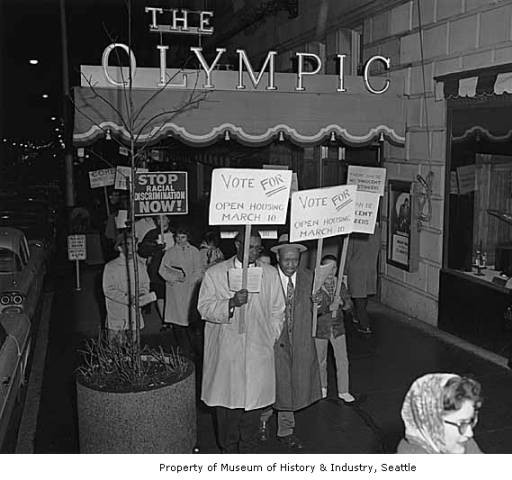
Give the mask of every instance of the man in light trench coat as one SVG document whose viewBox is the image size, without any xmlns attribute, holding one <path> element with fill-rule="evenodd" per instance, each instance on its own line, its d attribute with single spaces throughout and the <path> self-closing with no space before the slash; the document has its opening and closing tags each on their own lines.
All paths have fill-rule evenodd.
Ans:
<svg viewBox="0 0 512 480">
<path fill-rule="evenodd" d="M 208 405 L 216 408 L 218 442 L 223 453 L 249 452 L 257 433 L 262 409 L 274 403 L 276 390 L 275 379 L 274 346 L 280 335 L 284 320 L 285 301 L 278 272 L 271 265 L 262 265 L 261 290 L 257 293 L 249 293 L 244 289 L 234 292 L 229 289 L 228 272 L 231 268 L 242 268 L 244 236 L 240 234 L 235 238 L 236 256 L 210 267 L 206 272 L 199 292 L 198 309 L 205 322 L 204 357 L 201 399 Z M 261 239 L 258 232 L 252 232 L 249 247 L 249 266 L 253 265 L 261 249 Z M 240 332 L 240 308 L 245 304 L 245 331 Z"/>
</svg>

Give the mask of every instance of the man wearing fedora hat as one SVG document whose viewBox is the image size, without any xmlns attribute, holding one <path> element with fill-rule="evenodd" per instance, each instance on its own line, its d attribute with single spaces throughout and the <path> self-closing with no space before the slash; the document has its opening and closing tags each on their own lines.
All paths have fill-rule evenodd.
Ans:
<svg viewBox="0 0 512 480">
<path fill-rule="evenodd" d="M 270 249 L 277 255 L 279 276 L 285 299 L 285 324 L 275 348 L 276 378 L 276 401 L 273 407 L 277 412 L 278 426 L 277 436 L 279 441 L 292 450 L 301 450 L 304 446 L 295 434 L 295 421 L 294 412 L 308 406 L 321 398 L 321 384 L 315 344 L 312 335 L 312 322 L 313 300 L 311 293 L 313 284 L 313 272 L 299 267 L 301 254 L 308 249 L 303 245 L 289 242 L 288 235 L 281 235 L 278 244 Z M 262 415 L 260 426 L 260 440 L 268 439 L 268 419 L 273 411 L 269 410 Z M 316 295 L 314 300 L 320 300 Z"/>
</svg>

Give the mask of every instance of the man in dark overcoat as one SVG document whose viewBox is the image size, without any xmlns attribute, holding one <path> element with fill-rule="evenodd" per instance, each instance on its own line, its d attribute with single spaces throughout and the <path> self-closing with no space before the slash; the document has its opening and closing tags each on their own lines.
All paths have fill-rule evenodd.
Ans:
<svg viewBox="0 0 512 480">
<path fill-rule="evenodd" d="M 271 249 L 276 254 L 278 262 L 278 270 L 285 298 L 285 323 L 275 347 L 276 385 L 276 401 L 273 408 L 278 412 L 278 440 L 290 449 L 299 450 L 303 448 L 301 441 L 295 434 L 295 421 L 294 412 L 303 409 L 321 398 L 321 389 L 319 369 L 314 339 L 312 335 L 312 319 L 313 305 L 312 298 L 313 272 L 303 268 L 299 268 L 301 253 L 307 250 L 303 245 L 290 243 L 282 236 L 279 244 Z M 263 413 L 260 429 L 260 438 L 264 439 L 268 429 L 268 413 Z"/>
</svg>

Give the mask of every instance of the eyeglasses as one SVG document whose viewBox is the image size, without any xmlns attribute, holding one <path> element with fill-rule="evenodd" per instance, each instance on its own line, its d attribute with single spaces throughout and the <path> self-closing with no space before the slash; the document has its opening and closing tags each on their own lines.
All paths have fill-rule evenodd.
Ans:
<svg viewBox="0 0 512 480">
<path fill-rule="evenodd" d="M 478 422 L 478 413 L 476 410 L 473 416 L 470 420 L 466 421 L 462 421 L 459 423 L 452 422 L 444 419 L 444 423 L 457 427 L 460 434 L 461 435 L 465 435 L 467 432 L 469 427 L 474 428 Z"/>
</svg>

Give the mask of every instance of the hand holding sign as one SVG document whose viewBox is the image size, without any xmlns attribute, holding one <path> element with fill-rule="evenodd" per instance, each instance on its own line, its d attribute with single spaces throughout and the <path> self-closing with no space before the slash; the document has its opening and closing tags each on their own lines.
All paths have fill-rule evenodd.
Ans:
<svg viewBox="0 0 512 480">
<path fill-rule="evenodd" d="M 248 302 L 248 292 L 246 289 L 242 289 L 238 291 L 237 291 L 234 295 L 230 300 L 230 308 L 233 307 L 240 307 Z"/>
</svg>

